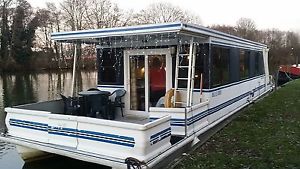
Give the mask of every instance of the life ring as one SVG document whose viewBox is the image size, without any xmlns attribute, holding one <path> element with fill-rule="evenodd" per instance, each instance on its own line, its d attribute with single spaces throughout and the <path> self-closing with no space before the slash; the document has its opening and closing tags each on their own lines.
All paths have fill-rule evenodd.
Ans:
<svg viewBox="0 0 300 169">
<path fill-rule="evenodd" d="M 170 89 L 166 92 L 164 102 L 165 108 L 173 108 L 174 106 L 172 102 L 172 98 L 174 95 L 174 89 Z"/>
</svg>

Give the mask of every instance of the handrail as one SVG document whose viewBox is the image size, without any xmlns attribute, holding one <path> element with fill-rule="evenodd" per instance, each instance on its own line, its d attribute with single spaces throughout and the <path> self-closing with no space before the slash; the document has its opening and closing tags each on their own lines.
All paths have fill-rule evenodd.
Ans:
<svg viewBox="0 0 300 169">
<path fill-rule="evenodd" d="M 203 73 L 201 73 L 200 78 L 200 104 L 202 102 L 203 90 Z"/>
<path fill-rule="evenodd" d="M 190 108 L 194 109 L 192 110 L 197 109 L 201 107 L 205 106 L 209 104 L 209 100 L 207 99 L 206 101 L 202 102 L 201 102 L 198 104 L 194 105 Z"/>
</svg>

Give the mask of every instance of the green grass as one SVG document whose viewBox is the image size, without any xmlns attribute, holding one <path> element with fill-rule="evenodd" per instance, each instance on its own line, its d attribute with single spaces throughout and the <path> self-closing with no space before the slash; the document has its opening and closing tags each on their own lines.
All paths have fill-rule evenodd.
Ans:
<svg viewBox="0 0 300 169">
<path fill-rule="evenodd" d="M 175 168 L 185 168 L 189 169 L 194 168 L 221 168 L 236 169 L 245 168 L 261 169 L 276 168 L 300 168 L 300 80 L 296 80 L 279 89 L 257 103 L 242 110 L 240 115 L 224 128 L 213 136 L 204 144 L 183 159 Z"/>
</svg>

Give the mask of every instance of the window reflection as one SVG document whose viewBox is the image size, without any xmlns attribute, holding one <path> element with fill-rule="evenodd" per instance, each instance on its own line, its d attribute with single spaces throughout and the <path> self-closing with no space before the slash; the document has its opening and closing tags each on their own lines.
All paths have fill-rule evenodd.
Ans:
<svg viewBox="0 0 300 169">
<path fill-rule="evenodd" d="M 229 60 L 230 52 L 229 48 L 214 46 L 212 48 L 212 83 L 213 87 L 214 87 L 229 83 Z"/>
</svg>

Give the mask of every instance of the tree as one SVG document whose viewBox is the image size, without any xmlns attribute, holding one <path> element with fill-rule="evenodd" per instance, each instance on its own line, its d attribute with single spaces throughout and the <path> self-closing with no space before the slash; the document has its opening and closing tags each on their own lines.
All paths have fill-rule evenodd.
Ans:
<svg viewBox="0 0 300 169">
<path fill-rule="evenodd" d="M 36 13 L 39 17 L 39 26 L 38 31 L 40 32 L 36 35 L 39 37 L 40 48 L 44 49 L 42 50 L 50 51 L 52 47 L 52 42 L 50 39 L 50 34 L 52 31 L 53 18 L 52 18 L 50 10 L 46 9 L 38 9 Z"/>
<path fill-rule="evenodd" d="M 252 19 L 246 18 L 241 18 L 237 21 L 236 25 L 237 35 L 243 38 L 256 41 L 257 37 L 256 36 L 256 32 L 257 32 L 255 23 Z"/>
<path fill-rule="evenodd" d="M 212 29 L 220 31 L 228 34 L 235 35 L 237 36 L 237 32 L 235 27 L 227 25 L 215 25 L 211 26 Z"/>
<path fill-rule="evenodd" d="M 15 59 L 17 63 L 24 63 L 26 59 L 23 50 L 23 46 L 25 46 L 24 41 L 24 36 L 23 36 L 25 33 L 24 27 L 25 27 L 24 23 L 25 15 L 25 9 L 21 6 L 23 5 L 20 5 L 16 7 L 14 14 L 12 28 L 12 48 L 15 50 L 11 50 L 11 56 Z"/>
<path fill-rule="evenodd" d="M 87 0 L 64 0 L 61 4 L 61 6 L 66 24 L 71 30 L 71 31 L 80 30 L 84 29 L 85 22 L 84 21 L 85 10 L 87 7 Z"/>
<path fill-rule="evenodd" d="M 172 22 L 179 21 L 193 23 L 201 23 L 200 18 L 186 11 L 185 11 L 178 7 L 173 5 L 170 3 L 153 3 L 147 8 L 139 12 L 136 17 L 136 21 L 138 24 L 155 23 L 159 23 Z"/>
<path fill-rule="evenodd" d="M 299 59 L 300 51 L 299 37 L 296 33 L 292 32 L 287 32 L 286 37 L 286 48 L 290 51 L 287 53 L 290 53 L 290 57 L 292 57 L 290 59 L 292 63 L 298 64 L 299 62 L 298 57 Z"/>
<path fill-rule="evenodd" d="M 13 50 L 11 50 L 11 55 L 15 60 L 17 63 L 28 68 L 30 66 L 29 63 L 32 53 L 33 42 L 35 35 L 35 31 L 39 25 L 39 20 L 38 16 L 33 16 L 32 8 L 28 2 L 24 0 L 19 0 L 16 8 L 14 12 L 13 21 L 11 30 L 12 34 L 12 43 L 11 45 Z"/>
<path fill-rule="evenodd" d="M 112 27 L 115 27 L 120 25 L 120 19 L 122 14 L 121 13 L 119 8 L 117 4 L 113 4 L 110 0 L 89 0 L 86 2 L 90 5 L 86 6 L 85 13 L 86 11 L 85 17 L 88 23 L 87 26 L 92 29 Z"/>
<path fill-rule="evenodd" d="M 50 12 L 50 16 L 52 19 L 50 23 L 50 28 L 51 26 L 52 31 L 59 32 L 60 32 L 61 28 L 61 24 L 62 14 L 61 10 L 56 7 L 54 3 L 46 3 L 48 11 L 52 11 Z M 59 47 L 56 41 L 54 41 L 54 47 L 55 55 L 58 60 L 58 66 L 60 69 L 61 65 L 60 60 L 62 59 L 64 62 L 66 67 L 67 65 L 67 63 L 64 56 L 63 47 L 62 43 L 59 44 Z"/>
<path fill-rule="evenodd" d="M 271 29 L 273 30 L 268 30 L 264 31 L 266 35 L 265 38 L 266 39 L 265 41 L 269 48 L 269 61 L 271 72 L 273 69 L 273 71 L 277 70 L 279 65 L 284 64 L 288 64 L 287 59 L 286 51 L 284 47 L 284 32 L 280 31 L 276 29 Z"/>
<path fill-rule="evenodd" d="M 87 0 L 66 0 L 61 3 L 61 5 L 63 14 L 65 17 L 66 25 L 73 31 L 80 30 L 84 29 L 86 25 L 85 14 L 85 9 L 87 9 Z M 81 56 L 81 42 L 76 42 L 77 55 L 80 56 Z M 75 48 L 75 46 L 74 45 L 73 48 L 73 52 Z M 80 61 L 80 57 L 78 58 L 79 60 L 77 61 Z"/>
<path fill-rule="evenodd" d="M 9 52 L 8 50 L 9 46 L 10 32 L 8 22 L 9 22 L 8 18 L 9 12 L 10 5 L 11 7 L 12 0 L 1 0 L 1 18 L 2 22 L 1 29 L 1 43 L 0 54 L 0 58 L 5 62 L 6 62 Z"/>
</svg>

